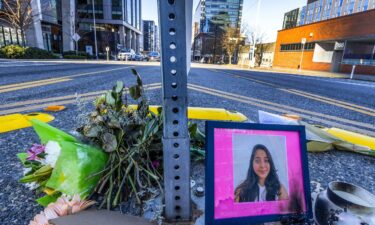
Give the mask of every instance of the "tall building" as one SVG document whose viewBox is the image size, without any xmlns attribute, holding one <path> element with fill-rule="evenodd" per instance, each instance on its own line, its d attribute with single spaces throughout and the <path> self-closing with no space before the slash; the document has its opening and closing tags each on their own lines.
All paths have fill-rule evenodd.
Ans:
<svg viewBox="0 0 375 225">
<path fill-rule="evenodd" d="M 214 33 L 218 26 L 228 26 L 240 28 L 241 26 L 243 0 L 219 0 L 221 1 L 213 0 L 200 0 L 194 14 L 194 24 L 198 25 L 197 30 L 201 33 Z"/>
<path fill-rule="evenodd" d="M 284 29 L 286 29 L 298 26 L 299 18 L 299 8 L 297 8 L 295 9 L 290 11 L 284 14 L 283 30 Z"/>
<path fill-rule="evenodd" d="M 70 4 L 72 0 L 36 0 L 31 2 L 31 7 L 34 16 L 33 21 L 28 28 L 25 33 L 26 44 L 29 46 L 36 47 L 57 53 L 61 53 L 63 51 L 62 38 L 63 40 L 62 30 L 63 28 L 62 15 L 66 9 L 66 7 L 63 8 L 61 4 Z M 0 25 L 0 47 L 4 45 L 15 44 L 22 44 L 20 31 L 15 29 L 9 24 L 7 24 L 3 21 Z M 4 4 L 0 0 L 0 5 L 5 8 Z"/>
<path fill-rule="evenodd" d="M 194 13 L 193 22 L 194 41 L 192 49 L 193 53 L 192 59 L 197 60 L 201 60 L 203 57 L 205 61 L 213 62 L 223 61 L 223 54 L 225 54 L 220 43 L 220 37 L 224 34 L 227 27 L 231 27 L 240 29 L 241 27 L 243 0 L 200 0 Z"/>
<path fill-rule="evenodd" d="M 26 32 L 26 41 L 28 46 L 36 47 L 57 53 L 61 53 L 64 51 L 75 50 L 74 37 L 76 32 L 80 37 L 78 44 L 79 51 L 88 51 L 95 54 L 94 39 L 94 14 L 95 16 L 98 49 L 98 53 L 106 53 L 106 47 L 110 47 L 111 52 L 115 52 L 119 49 L 124 48 L 129 48 L 134 49 L 137 53 L 140 49 L 141 29 L 141 8 L 142 0 L 33 0 L 31 6 L 34 17 L 34 21 Z M 0 46 L 12 44 L 20 44 L 20 33 L 8 24 L 0 23 Z M 92 2 L 94 2 L 95 13 L 93 13 L 93 7 Z"/>
<path fill-rule="evenodd" d="M 159 52 L 160 50 L 159 34 L 158 27 L 155 23 L 154 21 L 146 20 L 144 20 L 143 23 L 143 49 L 148 52 L 155 51 Z"/>
<path fill-rule="evenodd" d="M 308 0 L 306 5 L 302 7 L 298 10 L 298 19 L 297 26 L 308 24 L 320 21 L 338 17 L 373 9 L 375 8 L 375 0 Z M 285 13 L 283 27 L 283 29 L 287 29 L 296 26 L 287 26 L 290 25 L 294 25 L 295 20 L 294 17 L 297 9 Z"/>
<path fill-rule="evenodd" d="M 141 0 L 77 0 L 77 20 L 78 24 L 77 29 L 79 33 L 83 34 L 82 39 L 79 43 L 79 49 L 83 51 L 91 50 L 95 51 L 94 40 L 94 16 L 95 14 L 96 30 L 99 53 L 104 53 L 106 48 L 109 47 L 112 52 L 122 48 L 132 49 L 139 53 L 141 47 L 141 43 L 140 39 L 142 34 L 141 29 Z M 93 7 L 95 11 L 93 14 Z M 94 2 L 94 8 L 92 2 Z"/>
<path fill-rule="evenodd" d="M 160 52 L 160 43 L 159 32 L 158 27 L 159 26 L 155 25 L 154 32 L 154 51 L 159 52 Z"/>
</svg>

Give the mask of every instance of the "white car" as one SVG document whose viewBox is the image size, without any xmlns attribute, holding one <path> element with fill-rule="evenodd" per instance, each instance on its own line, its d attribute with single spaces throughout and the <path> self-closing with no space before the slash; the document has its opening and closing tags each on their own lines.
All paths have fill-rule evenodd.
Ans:
<svg viewBox="0 0 375 225">
<path fill-rule="evenodd" d="M 132 60 L 135 56 L 135 51 L 132 49 L 122 49 L 118 54 L 117 58 L 119 59 L 117 60 L 127 60 L 125 61 Z"/>
</svg>

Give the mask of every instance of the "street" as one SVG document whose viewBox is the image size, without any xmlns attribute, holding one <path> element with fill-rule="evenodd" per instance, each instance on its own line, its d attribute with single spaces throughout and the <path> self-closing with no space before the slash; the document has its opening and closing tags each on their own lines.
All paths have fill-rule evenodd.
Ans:
<svg viewBox="0 0 375 225">
<path fill-rule="evenodd" d="M 330 127 L 337 127 L 375 137 L 375 82 L 276 73 L 251 71 L 246 69 L 240 70 L 222 66 L 204 68 L 204 66 L 193 64 L 188 79 L 188 88 L 189 106 L 202 107 L 215 107 L 238 111 L 245 115 L 253 122 L 258 122 L 258 110 L 279 114 L 289 113 L 299 115 L 305 122 Z M 92 101 L 98 96 L 111 88 L 118 80 L 122 80 L 127 88 L 137 81 L 129 69 L 135 68 L 142 78 L 150 104 L 161 105 L 161 82 L 160 67 L 155 63 L 88 63 L 82 62 L 78 63 L 53 61 L 33 62 L 0 61 L 0 115 L 19 113 L 39 112 L 49 105 L 66 105 L 66 110 L 49 113 L 56 117 L 50 124 L 66 131 L 73 131 L 83 120 L 83 114 L 92 111 Z M 33 143 L 39 142 L 31 127 L 6 133 L 0 134 L 0 190 L 0 223 L 8 220 L 8 224 L 26 224 L 40 209 L 33 201 L 33 193 L 17 182 L 22 174 L 22 166 L 15 157 L 16 153 L 24 151 Z M 309 153 L 309 167 L 311 181 L 321 183 L 324 188 L 330 180 L 340 180 L 347 181 L 364 187 L 371 192 L 375 193 L 375 166 L 375 158 L 344 152 L 333 151 L 324 153 Z M 20 217 L 17 213 L 20 209 L 28 212 Z"/>
<path fill-rule="evenodd" d="M 224 69 L 198 68 L 193 67 L 189 76 L 189 106 L 219 107 L 238 111 L 244 114 L 252 121 L 257 121 L 257 111 L 262 110 L 279 114 L 288 113 L 297 114 L 310 123 L 331 127 L 337 127 L 369 135 L 375 137 L 374 118 L 375 114 L 374 105 L 375 87 L 374 83 L 362 81 L 353 81 L 342 79 L 333 79 L 317 77 L 298 76 L 289 74 L 283 74 Z M 0 64 L 7 65 L 0 70 L 0 89 L 1 97 L 0 114 L 22 113 L 40 110 L 49 105 L 74 104 L 76 96 L 80 96 L 84 99 L 93 99 L 104 91 L 110 89 L 117 80 L 121 80 L 129 87 L 135 80 L 129 69 L 135 67 L 141 75 L 146 87 L 150 86 L 148 95 L 151 104 L 161 104 L 161 85 L 160 68 L 156 66 L 121 64 L 110 65 L 106 64 L 78 64 L 49 62 L 39 63 L 33 62 L 13 63 L 9 62 Z M 74 107 L 68 105 L 67 110 L 73 113 Z"/>
</svg>

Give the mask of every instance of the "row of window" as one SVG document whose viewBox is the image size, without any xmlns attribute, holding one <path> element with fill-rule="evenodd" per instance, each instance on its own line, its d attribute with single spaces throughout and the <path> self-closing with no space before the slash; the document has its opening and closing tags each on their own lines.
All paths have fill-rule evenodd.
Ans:
<svg viewBox="0 0 375 225">
<path fill-rule="evenodd" d="M 20 31 L 7 27 L 0 26 L 0 47 L 7 45 L 16 44 L 20 45 L 22 44 L 22 40 L 21 36 Z"/>
<path fill-rule="evenodd" d="M 111 17 L 115 20 L 123 20 L 137 28 L 140 29 L 140 12 L 141 0 L 128 0 L 123 2 L 126 4 L 122 5 L 123 1 L 119 0 L 112 0 L 112 4 L 110 5 L 112 9 L 112 13 Z M 91 19 L 93 18 L 92 11 L 92 0 L 78 0 L 78 8 L 77 12 L 79 13 L 79 18 L 86 18 Z M 103 4 L 103 0 L 95 0 L 95 15 L 96 19 L 104 19 L 103 10 L 104 6 Z"/>
<path fill-rule="evenodd" d="M 353 13 L 358 12 L 364 11 L 375 7 L 375 1 L 373 1 L 373 6 L 369 5 L 369 0 L 327 0 L 324 2 L 323 0 L 319 0 L 309 4 L 305 6 L 300 9 L 299 21 L 298 25 L 302 25 L 327 19 L 338 17 L 342 15 L 348 15 Z"/>
<path fill-rule="evenodd" d="M 292 43 L 290 44 L 281 44 L 280 51 L 301 51 L 302 49 L 302 44 L 300 43 Z M 308 51 L 309 50 L 313 50 L 315 46 L 315 43 L 313 42 L 308 43 L 304 44 L 304 50 Z"/>
</svg>

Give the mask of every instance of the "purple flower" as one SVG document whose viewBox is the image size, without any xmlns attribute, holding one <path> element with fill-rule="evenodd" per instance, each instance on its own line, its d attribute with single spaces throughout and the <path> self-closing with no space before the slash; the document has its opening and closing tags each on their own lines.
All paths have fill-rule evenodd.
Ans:
<svg viewBox="0 0 375 225">
<path fill-rule="evenodd" d="M 39 154 L 44 153 L 45 149 L 45 145 L 33 144 L 29 150 L 27 150 L 27 154 L 28 154 L 27 160 L 39 160 L 40 158 L 38 156 Z"/>
<path fill-rule="evenodd" d="M 153 162 L 152 160 L 152 166 L 156 169 L 160 166 L 160 162 L 158 160 L 154 160 Z"/>
</svg>

